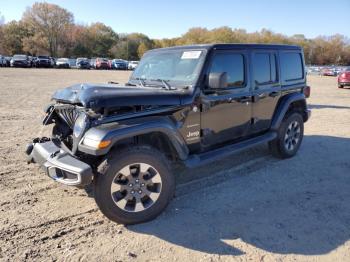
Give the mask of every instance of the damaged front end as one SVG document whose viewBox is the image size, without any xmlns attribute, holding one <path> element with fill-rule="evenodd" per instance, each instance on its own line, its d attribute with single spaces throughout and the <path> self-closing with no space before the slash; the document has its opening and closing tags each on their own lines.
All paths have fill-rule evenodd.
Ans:
<svg viewBox="0 0 350 262">
<path fill-rule="evenodd" d="M 80 159 L 76 154 L 78 144 L 79 140 L 89 125 L 89 120 L 83 109 L 70 104 L 57 104 L 55 105 L 50 105 L 46 110 L 46 115 L 43 121 L 44 125 L 54 124 L 53 130 L 51 139 L 46 137 L 33 139 L 32 143 L 28 144 L 26 150 L 28 157 L 28 163 L 38 163 L 49 177 L 63 184 L 75 186 L 85 186 L 92 182 L 93 172 L 91 166 Z"/>
<path fill-rule="evenodd" d="M 84 186 L 92 181 L 94 168 L 105 154 L 112 148 L 117 139 L 115 136 L 119 136 L 122 129 L 124 138 L 128 134 L 126 127 L 131 127 L 125 121 L 152 115 L 162 114 L 180 106 L 180 98 L 178 94 L 153 88 L 142 88 L 120 87 L 113 85 L 97 85 L 81 84 L 57 91 L 52 98 L 55 103 L 47 107 L 43 125 L 53 125 L 51 138 L 36 138 L 28 146 L 26 150 L 30 162 L 38 163 L 50 177 L 59 182 L 68 185 Z M 111 139 L 111 133 L 115 135 Z"/>
</svg>

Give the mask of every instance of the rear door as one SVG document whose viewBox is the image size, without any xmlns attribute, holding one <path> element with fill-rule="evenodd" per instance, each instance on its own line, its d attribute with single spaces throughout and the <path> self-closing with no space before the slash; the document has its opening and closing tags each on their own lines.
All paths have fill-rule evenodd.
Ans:
<svg viewBox="0 0 350 262">
<path fill-rule="evenodd" d="M 254 133 L 261 132 L 269 129 L 276 106 L 281 95 L 281 84 L 279 78 L 277 52 L 273 50 L 253 50 L 251 54 L 252 82 L 253 87 L 252 122 L 252 127 L 251 132 Z"/>
</svg>

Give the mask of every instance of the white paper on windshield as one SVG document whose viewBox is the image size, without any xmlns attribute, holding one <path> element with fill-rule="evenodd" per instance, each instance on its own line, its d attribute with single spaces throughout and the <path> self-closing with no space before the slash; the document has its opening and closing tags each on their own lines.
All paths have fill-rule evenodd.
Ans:
<svg viewBox="0 0 350 262">
<path fill-rule="evenodd" d="M 183 52 L 183 53 L 181 57 L 181 59 L 198 59 L 200 56 L 202 51 L 187 51 Z"/>
</svg>

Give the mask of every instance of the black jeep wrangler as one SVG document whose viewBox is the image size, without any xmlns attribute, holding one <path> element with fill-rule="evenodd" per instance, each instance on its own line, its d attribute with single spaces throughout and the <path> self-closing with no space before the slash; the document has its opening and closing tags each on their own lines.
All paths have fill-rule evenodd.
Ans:
<svg viewBox="0 0 350 262">
<path fill-rule="evenodd" d="M 103 214 L 113 221 L 125 224 L 135 224 L 153 219 L 164 210 L 174 194 L 175 184 L 170 165 L 172 161 L 180 161 L 191 168 L 214 161 L 243 149 L 267 142 L 274 156 L 288 158 L 296 155 L 303 138 L 303 125 L 310 115 L 305 98 L 309 96 L 311 90 L 306 84 L 303 53 L 301 47 L 284 45 L 238 44 L 215 44 L 176 47 L 152 50 L 146 53 L 126 84 L 80 84 L 57 91 L 52 98 L 54 103 L 47 107 L 43 125 L 53 124 L 52 138 L 36 138 L 26 149 L 30 162 L 36 162 L 44 168 L 48 176 L 63 184 L 82 187 L 93 183 L 95 201 Z"/>
</svg>

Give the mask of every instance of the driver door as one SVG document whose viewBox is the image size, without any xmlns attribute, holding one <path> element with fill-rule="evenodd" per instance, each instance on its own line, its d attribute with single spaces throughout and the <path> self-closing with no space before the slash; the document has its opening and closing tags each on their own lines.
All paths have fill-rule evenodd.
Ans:
<svg viewBox="0 0 350 262">
<path fill-rule="evenodd" d="M 201 97 L 202 109 L 201 114 L 202 146 L 205 147 L 218 145 L 232 141 L 243 137 L 248 134 L 252 115 L 252 97 L 250 89 L 250 83 L 248 75 L 248 56 L 245 50 L 216 50 L 213 55 L 207 72 L 207 76 L 211 73 L 218 73 L 227 72 L 228 84 L 226 88 L 212 90 L 206 86 L 203 90 Z"/>
</svg>

